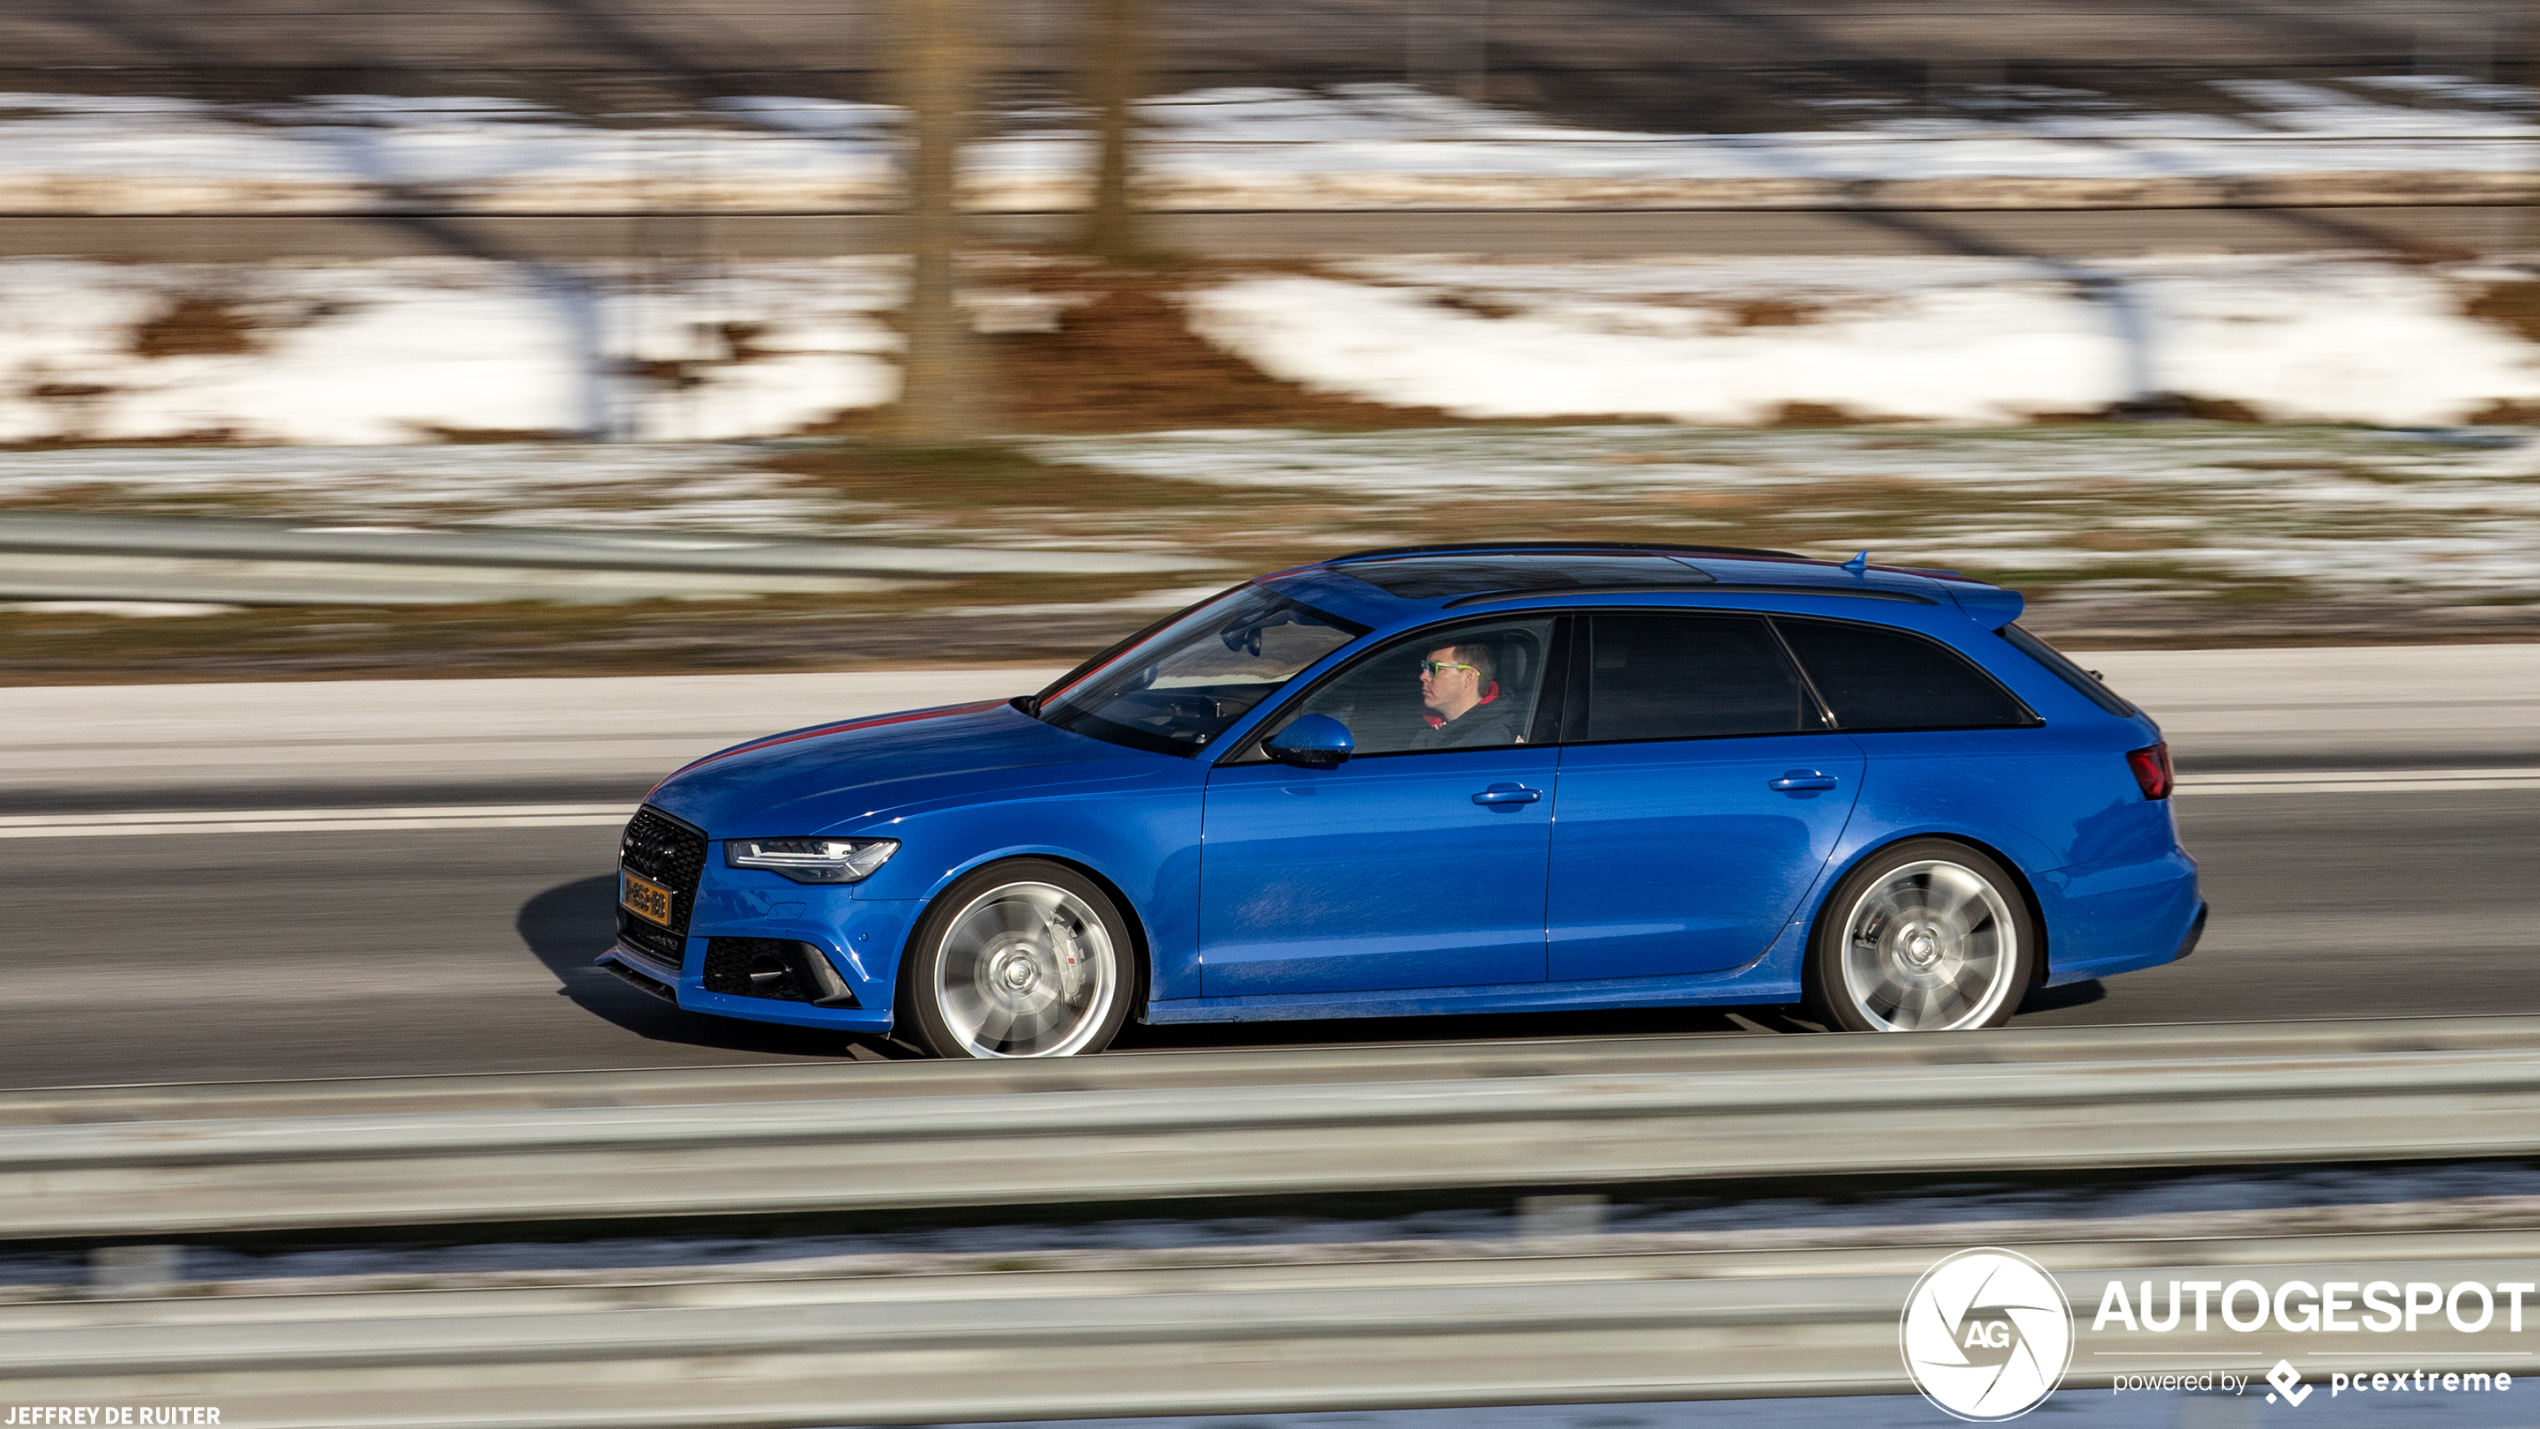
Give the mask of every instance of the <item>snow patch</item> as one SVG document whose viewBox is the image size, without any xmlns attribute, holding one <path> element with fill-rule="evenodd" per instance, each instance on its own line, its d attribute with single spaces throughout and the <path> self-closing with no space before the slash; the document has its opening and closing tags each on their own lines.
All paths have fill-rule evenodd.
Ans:
<svg viewBox="0 0 2540 1429">
<path fill-rule="evenodd" d="M 793 263 L 677 273 L 420 258 L 365 266 L 130 265 L 42 260 L 0 262 L 0 442 L 157 440 L 210 434 L 245 442 L 341 445 L 406 443 L 438 433 L 581 434 L 645 440 L 702 440 L 784 433 L 896 394 L 895 336 L 875 315 L 898 302 L 898 270 L 888 259 Z M 136 352 L 136 329 L 181 299 L 206 295 L 258 321 L 249 350 L 150 358 Z"/>
<path fill-rule="evenodd" d="M 2465 312 L 2478 293 L 2529 274 L 2485 265 L 2411 266 L 2358 257 L 2234 256 L 2057 262 L 1978 258 L 1726 258 L 1554 263 L 1444 257 L 1367 260 L 1205 284 L 1183 298 L 1194 331 L 1281 379 L 1370 401 L 1498 420 L 1625 416 L 1722 427 L 1847 417 L 1964 426 L 2007 424 L 2180 394 L 2273 420 L 2445 427 L 2494 410 L 2540 410 L 2540 345 Z M 527 265 L 422 258 L 366 265 L 128 265 L 59 260 L 0 261 L 0 443 L 223 441 L 334 447 L 545 434 L 653 442 L 738 440 L 794 433 L 896 396 L 900 267 L 890 259 L 724 265 Z M 965 297 L 975 327 L 1012 333 L 1053 330 L 1082 294 L 1038 294 L 1017 268 Z"/>
<path fill-rule="evenodd" d="M 2351 258 L 2197 257 L 2062 264 L 1987 258 L 1698 259 L 1542 265 L 1444 257 L 1333 264 L 1334 277 L 1267 276 L 1220 284 L 1187 300 L 1195 331 L 1286 380 L 1385 404 L 1438 407 L 1468 417 L 1654 416 L 1687 423 L 1743 425 L 1768 421 L 1794 404 L 1907 421 L 1986 425 L 2057 413 L 2091 412 L 2165 392 L 2239 403 L 2266 419 L 2451 424 L 2495 403 L 2540 399 L 2540 348 L 2462 313 L 2469 294 L 2497 274 L 2470 266 L 2448 271 Z M 1762 307 L 1785 316 L 1767 324 L 1740 318 Z"/>
</svg>

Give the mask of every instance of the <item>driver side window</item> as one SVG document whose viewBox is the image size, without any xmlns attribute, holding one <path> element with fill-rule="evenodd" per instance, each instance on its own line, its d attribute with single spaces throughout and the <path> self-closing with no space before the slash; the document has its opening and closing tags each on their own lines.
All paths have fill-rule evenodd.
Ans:
<svg viewBox="0 0 2540 1429">
<path fill-rule="evenodd" d="M 1363 658 L 1287 713 L 1280 725 L 1309 713 L 1331 716 L 1349 728 L 1355 743 L 1354 757 L 1510 746 L 1530 742 L 1542 697 L 1555 617 L 1451 627 L 1399 639 Z"/>
</svg>

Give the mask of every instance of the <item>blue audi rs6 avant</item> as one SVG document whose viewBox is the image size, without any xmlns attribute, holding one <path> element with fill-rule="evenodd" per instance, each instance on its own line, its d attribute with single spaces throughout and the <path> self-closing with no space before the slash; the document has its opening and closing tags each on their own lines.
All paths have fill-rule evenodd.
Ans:
<svg viewBox="0 0 2540 1429">
<path fill-rule="evenodd" d="M 1175 614 L 1027 697 L 846 721 L 772 736 L 699 759 L 655 787 L 623 836 L 617 941 L 599 961 L 626 981 L 694 1012 L 899 1036 L 947 1057 L 1059 1056 L 1102 1050 L 1130 1016 L 1152 1023 L 1796 1002 L 1837 1030 L 1923 1031 L 2000 1025 L 2032 989 L 2172 962 L 2194 949 L 2206 911 L 2170 813 L 2170 757 L 2152 720 L 2019 625 L 2020 595 L 1951 574 L 1720 547 L 1518 545 L 1373 551 L 1263 577 Z"/>
</svg>

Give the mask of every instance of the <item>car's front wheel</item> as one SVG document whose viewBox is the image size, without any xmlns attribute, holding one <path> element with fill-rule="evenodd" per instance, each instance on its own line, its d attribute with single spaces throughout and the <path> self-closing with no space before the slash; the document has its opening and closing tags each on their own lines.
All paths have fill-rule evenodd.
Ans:
<svg viewBox="0 0 2540 1429">
<path fill-rule="evenodd" d="M 1846 875 L 1827 902 L 1808 957 L 1804 986 L 1811 1011 L 1831 1029 L 1857 1031 L 1941 1031 L 1997 1026 L 2010 1019 L 2032 979 L 2038 950 L 2034 921 L 2018 885 L 1998 862 L 1970 847 L 1946 840 L 1922 839 L 1885 849 Z"/>
<path fill-rule="evenodd" d="M 1125 1020 L 1133 993 L 1134 953 L 1121 912 L 1098 886 L 1068 866 L 1040 860 L 1013 860 L 974 871 L 955 883 L 929 909 L 911 941 L 911 963 L 902 982 L 903 1023 L 929 1051 L 946 1058 L 1050 1057 L 1094 1053 L 1109 1044 Z"/>
</svg>

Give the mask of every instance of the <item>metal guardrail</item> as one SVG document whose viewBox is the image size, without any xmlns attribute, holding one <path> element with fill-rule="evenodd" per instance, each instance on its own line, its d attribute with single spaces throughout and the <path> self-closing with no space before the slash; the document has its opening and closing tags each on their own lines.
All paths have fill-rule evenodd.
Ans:
<svg viewBox="0 0 2540 1429">
<path fill-rule="evenodd" d="M 1888 1073 L 1927 1067 L 2154 1062 L 2185 1057 L 2351 1057 L 2390 1053 L 2540 1050 L 2540 1015 L 2002 1029 L 1912 1036 L 1789 1034 L 1539 1038 L 1120 1053 L 1061 1061 L 818 1061 L 698 1067 L 0 1089 L 0 1126 L 591 1107 L 617 1107 L 1042 1094 L 1047 1092 L 1282 1086 L 1670 1072 L 1697 1074 L 1744 1070 L 1858 1069 Z"/>
<path fill-rule="evenodd" d="M 2049 1226 L 1915 1226 L 1845 1250 L 1684 1251 L 1653 1247 L 1642 1238 L 1477 1244 L 1454 1256 L 1397 1254 L 1301 1263 L 1187 1252 L 1181 1265 L 981 1268 L 949 1273 L 778 1274 L 760 1266 L 692 1278 L 630 1272 L 555 1286 L 471 1287 L 460 1278 L 363 1289 L 283 1286 L 153 1298 L 0 1303 L 0 1399 L 22 1404 L 175 1403 L 219 1406 L 225 1422 L 280 1429 L 302 1426 L 648 1426 L 812 1425 L 1911 1392 L 1898 1352 L 1898 1319 L 1914 1277 L 1946 1253 L 1975 1244 L 2009 1244 L 2055 1272 L 2082 1327 L 2066 1393 L 2106 1387 L 2114 1375 L 2234 1369 L 2255 1380 L 2295 1336 L 2232 1334 L 2218 1321 L 2125 1340 L 2087 1327 L 2107 1281 L 2211 1277 L 2219 1266 L 2274 1282 L 2382 1278 L 2439 1282 L 2529 1280 L 2540 1232 L 2205 1238 L 2118 1222 Z M 2353 1338 L 2334 1367 L 2348 1372 L 2436 1367 L 2520 1370 L 2526 1339 L 2449 1335 L 2438 1317 L 2419 1329 Z M 2496 1351 L 2495 1361 L 2471 1366 L 2462 1349 Z"/>
<path fill-rule="evenodd" d="M 867 1066 L 323 1084 L 316 1087 L 128 1089 L 19 1093 L 1 1100 L 0 1237 L 21 1239 L 206 1234 L 339 1227 L 698 1216 L 1819 1175 L 2540 1155 L 2540 1018 L 2359 1022 L 2318 1027 L 2207 1026 L 1913 1037 L 1730 1038 L 1126 1057 L 1035 1067 Z"/>
<path fill-rule="evenodd" d="M 658 531 L 618 534 L 544 532 L 371 530 L 215 520 L 12 513 L 0 516 L 0 596 L 27 598 L 126 598 L 297 604 L 336 602 L 402 604 L 543 599 L 600 601 L 697 594 L 835 593 L 881 589 L 898 582 L 993 574 L 1102 575 L 1205 571 L 1218 563 L 1178 553 L 992 549 L 795 541 L 726 533 Z"/>
</svg>

